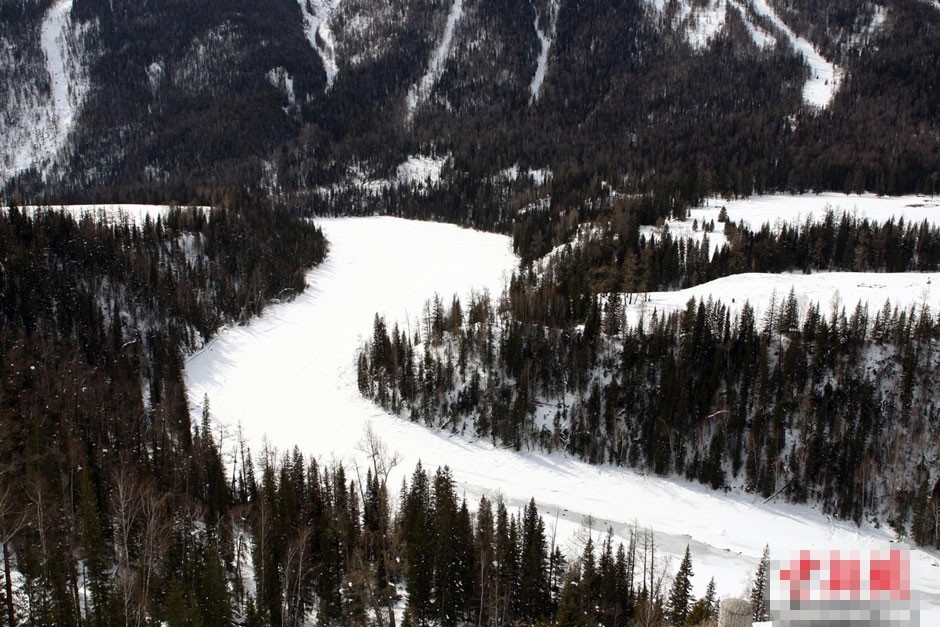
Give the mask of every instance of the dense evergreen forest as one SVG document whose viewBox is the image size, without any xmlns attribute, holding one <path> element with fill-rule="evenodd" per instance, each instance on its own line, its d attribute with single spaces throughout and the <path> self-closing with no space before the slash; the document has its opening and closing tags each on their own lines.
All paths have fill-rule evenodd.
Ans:
<svg viewBox="0 0 940 627">
<path fill-rule="evenodd" d="M 0 215 L 0 501 L 5 573 L 4 615 L 8 624 L 78 624 L 120 614 L 131 620 L 130 606 L 147 597 L 153 571 L 136 570 L 157 548 L 131 540 L 143 534 L 163 548 L 172 536 L 185 568 L 170 574 L 188 581 L 163 581 L 164 593 L 194 594 L 194 578 L 215 576 L 207 569 L 221 566 L 206 544 L 190 545 L 194 529 L 226 512 L 230 504 L 220 456 L 209 433 L 191 425 L 183 381 L 183 355 L 211 338 L 222 324 L 249 321 L 268 300 L 296 293 L 304 288 L 304 270 L 321 261 L 327 249 L 321 233 L 313 225 L 269 208 L 243 194 L 234 193 L 218 209 L 172 209 L 164 216 L 135 225 L 125 217 L 86 215 L 77 219 L 65 211 L 10 208 Z M 200 605 L 201 611 L 212 614 L 214 607 Z"/>
<path fill-rule="evenodd" d="M 647 312 L 628 325 L 625 305 L 642 302 L 644 291 L 692 285 L 737 272 L 836 269 L 901 270 L 937 268 L 937 230 L 927 226 L 890 222 L 880 225 L 830 213 L 817 223 L 752 232 L 739 225 L 725 224 L 729 243 L 709 257 L 709 244 L 639 236 L 633 214 L 615 215 L 605 226 L 549 259 L 538 273 L 531 268 L 514 277 L 500 300 L 477 294 L 469 303 L 435 297 L 424 309 L 422 328 L 411 337 L 376 317 L 372 337 L 358 357 L 360 391 L 385 408 L 431 426 L 488 438 L 502 446 L 563 451 L 591 462 L 632 466 L 664 475 L 678 474 L 718 489 L 737 487 L 763 495 L 816 504 L 837 517 L 887 521 L 925 546 L 940 544 L 940 478 L 927 460 L 935 458 L 940 411 L 933 397 L 940 321 L 926 306 L 901 310 L 886 304 L 836 303 L 831 315 L 822 314 L 818 303 L 800 307 L 793 293 L 780 295 L 759 318 L 750 304 L 691 301 L 681 313 Z"/>
<path fill-rule="evenodd" d="M 381 178 L 413 154 L 449 156 L 455 176 L 444 183 L 474 188 L 470 197 L 486 196 L 496 174 L 509 167 L 549 169 L 573 194 L 555 193 L 564 210 L 580 209 L 600 180 L 621 192 L 688 204 L 710 194 L 744 195 L 774 191 L 837 190 L 894 194 L 935 192 L 940 170 L 936 147 L 940 13 L 927 2 L 771 2 L 782 19 L 842 70 L 842 83 L 831 104 L 822 110 L 802 102 L 802 88 L 811 71 L 780 31 L 746 5 L 725 11 L 720 29 L 704 47 L 690 42 L 685 1 L 662 13 L 651 3 L 559 3 L 556 12 L 545 76 L 536 98 L 531 92 L 541 46 L 534 25 L 547 30 L 551 3 L 541 0 L 509 5 L 488 0 L 464 7 L 436 81 L 411 110 L 408 96 L 425 76 L 453 3 L 428 0 L 389 3 L 361 0 L 334 3 L 327 19 L 332 51 L 304 30 L 313 3 L 273 0 L 262 10 L 250 0 L 200 3 L 75 0 L 70 15 L 74 51 L 90 87 L 62 153 L 2 181 L 4 197 L 37 201 L 46 193 L 60 200 L 147 202 L 155 198 L 204 202 L 202 187 L 239 186 L 272 191 L 286 204 L 351 181 L 355 172 Z M 48 97 L 48 71 L 37 31 L 52 1 L 0 4 L 0 39 L 11 52 L 0 65 L 0 107 L 11 130 L 25 128 Z M 755 44 L 752 28 L 764 28 L 773 44 Z"/>
</svg>

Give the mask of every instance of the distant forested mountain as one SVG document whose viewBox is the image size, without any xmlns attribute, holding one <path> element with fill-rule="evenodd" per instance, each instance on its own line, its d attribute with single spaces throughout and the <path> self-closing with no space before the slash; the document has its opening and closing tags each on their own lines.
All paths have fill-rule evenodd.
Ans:
<svg viewBox="0 0 940 627">
<path fill-rule="evenodd" d="M 246 186 L 304 203 L 360 176 L 382 178 L 413 153 L 449 158 L 451 166 L 444 179 L 462 183 L 471 202 L 494 185 L 504 192 L 500 210 L 512 213 L 519 186 L 496 175 L 513 166 L 552 171 L 555 203 L 576 208 L 603 184 L 681 204 L 711 193 L 748 194 L 761 191 L 823 189 L 892 193 L 931 192 L 940 171 L 938 88 L 940 9 L 919 0 L 873 2 L 694 2 L 689 0 L 613 2 L 422 0 L 409 1 L 339 0 L 199 2 L 116 0 L 5 0 L 0 6 L 0 108 L 0 170 L 8 197 L 23 197 L 196 200 L 218 186 Z"/>
</svg>

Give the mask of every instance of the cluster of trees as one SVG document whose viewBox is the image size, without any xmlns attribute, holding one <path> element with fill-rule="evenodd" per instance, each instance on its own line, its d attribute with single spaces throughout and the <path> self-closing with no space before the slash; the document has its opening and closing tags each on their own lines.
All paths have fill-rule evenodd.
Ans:
<svg viewBox="0 0 940 627">
<path fill-rule="evenodd" d="M 940 229 L 925 221 L 916 224 L 893 218 L 880 222 L 829 210 L 818 220 L 808 219 L 801 224 L 763 225 L 757 230 L 727 221 L 701 225 L 702 239 L 674 237 L 666 224 L 657 230 L 643 229 L 643 225 L 663 222 L 664 217 L 644 199 L 601 203 L 593 222 L 570 246 L 560 249 L 551 261 L 549 272 L 556 282 L 585 293 L 664 291 L 686 288 L 727 276 L 747 272 L 844 271 L 911 272 L 936 271 L 940 266 Z M 550 219 L 538 221 L 528 215 L 514 226 L 514 246 L 524 261 L 536 260 L 553 248 L 566 244 L 577 229 L 577 218 L 553 223 Z M 715 228 L 723 230 L 724 242 L 717 247 L 713 243 Z"/>
<path fill-rule="evenodd" d="M 720 302 L 690 301 L 683 311 L 667 314 L 652 312 L 633 327 L 625 324 L 622 296 L 588 297 L 582 326 L 555 326 L 555 309 L 576 309 L 561 296 L 550 302 L 524 300 L 538 289 L 517 280 L 498 306 L 484 296 L 474 296 L 466 310 L 456 297 L 448 308 L 438 297 L 426 309 L 423 330 L 410 337 L 376 317 L 373 336 L 359 355 L 359 381 L 362 392 L 386 408 L 436 427 L 470 431 L 504 446 L 562 450 L 594 463 L 611 463 L 647 469 L 660 474 L 680 474 L 718 489 L 736 485 L 769 497 L 779 495 L 794 501 L 819 503 L 825 511 L 860 522 L 865 515 L 888 520 L 905 530 L 913 508 L 918 541 L 935 545 L 940 537 L 940 480 L 928 461 L 938 454 L 935 432 L 940 410 L 931 398 L 932 382 L 940 367 L 934 345 L 940 340 L 940 321 L 926 306 L 901 310 L 888 304 L 872 312 L 861 302 L 852 310 L 837 302 L 831 315 L 824 314 L 817 303 L 802 311 L 793 293 L 772 303 L 760 320 L 747 302 L 738 314 Z"/>
<path fill-rule="evenodd" d="M 23 618 L 35 624 L 144 624 L 156 599 L 175 624 L 226 624 L 226 615 L 214 602 L 228 594 L 217 542 L 218 522 L 231 503 L 218 445 L 209 430 L 207 416 L 201 425 L 191 425 L 183 378 L 183 354 L 211 337 L 223 323 L 248 320 L 271 298 L 291 295 L 304 287 L 304 270 L 322 259 L 327 247 L 320 231 L 309 223 L 272 210 L 238 193 L 223 207 L 210 210 L 174 209 L 156 219 L 133 225 L 126 217 L 87 214 L 79 219 L 62 210 L 6 210 L 0 213 L 0 454 L 0 527 L 4 562 L 3 613 L 11 627 Z"/>
</svg>

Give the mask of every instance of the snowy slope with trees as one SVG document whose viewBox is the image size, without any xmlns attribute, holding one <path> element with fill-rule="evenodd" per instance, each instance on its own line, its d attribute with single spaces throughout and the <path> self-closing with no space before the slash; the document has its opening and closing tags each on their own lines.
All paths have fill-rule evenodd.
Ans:
<svg viewBox="0 0 940 627">
<path fill-rule="evenodd" d="M 198 412 L 205 397 L 209 399 L 218 429 L 226 434 L 222 448 L 232 450 L 240 426 L 255 451 L 265 442 L 284 450 L 295 445 L 322 458 L 364 463 L 363 451 L 357 451 L 365 425 L 370 424 L 393 451 L 401 452 L 404 473 L 420 458 L 426 467 L 448 464 L 471 504 L 482 494 L 500 493 L 513 505 L 534 496 L 549 521 L 557 516 L 559 542 L 568 542 L 585 517 L 592 515 L 596 532 L 609 526 L 623 539 L 633 524 L 654 529 L 663 552 L 678 560 L 689 543 L 699 573 L 715 575 L 720 596 L 743 594 L 765 543 L 771 542 L 773 550 L 843 546 L 869 547 L 892 539 L 887 529 L 836 521 L 808 507 L 773 503 L 745 494 L 718 495 L 701 486 L 605 466 L 589 466 L 560 454 L 505 450 L 485 441 L 428 429 L 382 411 L 358 393 L 353 353 L 361 340 L 372 333 L 375 310 L 396 321 L 407 335 L 420 334 L 425 300 L 432 292 L 465 294 L 470 288 L 498 293 L 515 262 L 505 238 L 435 224 L 413 223 L 387 218 L 323 221 L 321 225 L 331 244 L 330 258 L 308 276 L 309 289 L 293 302 L 276 306 L 250 326 L 230 328 L 186 364 L 186 378 L 191 407 Z M 912 553 L 913 587 L 925 592 L 928 606 L 940 612 L 940 587 L 936 554 L 918 550 Z M 705 581 L 695 580 L 696 589 L 702 591 Z M 401 481 L 400 472 L 390 483 Z"/>
</svg>

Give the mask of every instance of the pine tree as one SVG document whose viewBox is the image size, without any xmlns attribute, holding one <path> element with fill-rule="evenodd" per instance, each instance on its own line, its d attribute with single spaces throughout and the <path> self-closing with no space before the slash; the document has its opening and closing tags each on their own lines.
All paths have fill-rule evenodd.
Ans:
<svg viewBox="0 0 940 627">
<path fill-rule="evenodd" d="M 690 610 L 691 594 L 691 578 L 693 574 L 690 550 L 687 544 L 683 559 L 675 577 L 668 601 L 668 611 L 670 623 L 676 627 L 684 626 Z"/>
<path fill-rule="evenodd" d="M 769 589 L 770 564 L 769 549 L 769 545 L 766 545 L 762 555 L 755 579 L 750 601 L 753 612 L 753 620 L 757 622 L 769 620 L 768 602 L 767 593 Z"/>
</svg>

